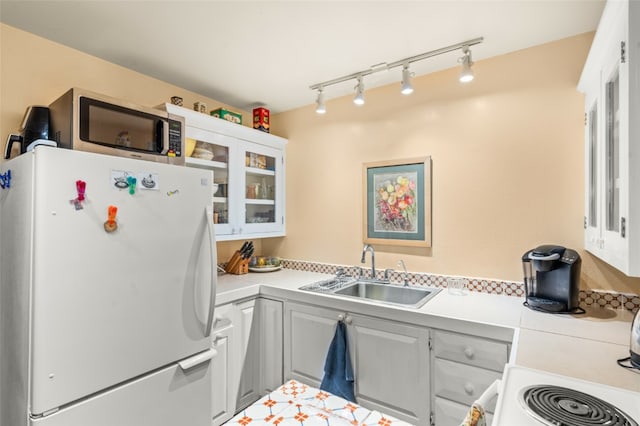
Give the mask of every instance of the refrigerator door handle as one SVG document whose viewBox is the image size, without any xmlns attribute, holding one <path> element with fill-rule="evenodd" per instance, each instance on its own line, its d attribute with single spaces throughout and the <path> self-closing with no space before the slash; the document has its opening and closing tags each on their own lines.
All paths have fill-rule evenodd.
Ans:
<svg viewBox="0 0 640 426">
<path fill-rule="evenodd" d="M 210 337 L 212 331 L 214 319 L 214 314 L 216 295 L 217 266 L 217 259 L 213 259 L 216 252 L 215 247 L 215 238 L 213 220 L 213 207 L 208 205 L 205 209 L 205 218 L 207 226 L 210 250 L 210 264 L 211 268 L 210 287 L 211 285 L 209 310 L 208 315 L 205 332 L 205 337 Z"/>
<path fill-rule="evenodd" d="M 182 370 L 187 370 L 192 368 L 196 366 L 209 361 L 217 355 L 217 351 L 211 347 L 210 349 L 178 362 L 178 364 Z"/>
</svg>

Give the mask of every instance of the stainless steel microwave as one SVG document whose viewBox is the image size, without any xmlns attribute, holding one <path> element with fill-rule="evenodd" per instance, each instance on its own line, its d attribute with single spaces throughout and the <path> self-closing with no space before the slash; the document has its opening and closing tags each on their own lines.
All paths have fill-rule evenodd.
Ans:
<svg viewBox="0 0 640 426">
<path fill-rule="evenodd" d="M 180 165 L 184 165 L 185 127 L 184 118 L 159 110 L 138 105 L 73 87 L 50 105 L 50 138 L 56 141 L 59 147 L 71 149 Z"/>
</svg>

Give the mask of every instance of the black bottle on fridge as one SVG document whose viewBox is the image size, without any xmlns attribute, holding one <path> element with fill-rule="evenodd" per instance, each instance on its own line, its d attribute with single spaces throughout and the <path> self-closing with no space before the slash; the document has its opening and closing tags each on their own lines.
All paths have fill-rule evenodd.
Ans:
<svg viewBox="0 0 640 426">
<path fill-rule="evenodd" d="M 579 307 L 579 290 L 581 259 L 576 251 L 557 245 L 543 245 L 527 251 L 522 257 L 524 275 L 525 295 L 526 299 L 525 306 L 538 311 L 553 313 L 584 313 L 583 309 Z"/>
</svg>

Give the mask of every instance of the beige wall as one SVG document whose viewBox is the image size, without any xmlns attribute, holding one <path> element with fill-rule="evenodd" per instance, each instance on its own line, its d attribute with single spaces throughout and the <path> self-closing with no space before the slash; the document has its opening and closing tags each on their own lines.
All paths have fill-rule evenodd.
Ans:
<svg viewBox="0 0 640 426">
<path fill-rule="evenodd" d="M 238 110 L 220 102 L 108 62 L 4 24 L 0 24 L 0 137 L 2 141 L 1 153 L 4 153 L 4 143 L 9 133 L 17 133 L 27 105 L 47 105 L 72 87 L 79 87 L 107 95 L 128 100 L 146 106 L 155 106 L 170 101 L 171 96 L 179 96 L 183 98 L 185 107 L 191 107 L 196 100 L 206 103 L 209 109 L 225 107 L 242 112 L 245 123 L 252 124 L 250 112 Z M 240 244 L 236 242 L 218 243 L 218 261 L 226 261 Z M 260 250 L 261 245 L 258 240 L 256 249 Z"/>
<path fill-rule="evenodd" d="M 344 264 L 359 264 L 362 247 L 362 163 L 430 155 L 432 159 L 433 245 L 427 249 L 376 246 L 377 267 L 395 269 L 398 259 L 404 259 L 409 270 L 442 274 L 517 280 L 522 280 L 521 256 L 526 250 L 545 243 L 559 244 L 580 250 L 583 260 L 582 287 L 611 289 L 626 292 L 640 293 L 640 279 L 630 279 L 582 250 L 584 196 L 583 97 L 575 88 L 593 37 L 591 33 L 477 62 L 474 67 L 477 79 L 466 86 L 457 81 L 458 67 L 414 79 L 415 92 L 410 97 L 399 94 L 400 83 L 366 91 L 366 105 L 356 108 L 350 96 L 327 101 L 326 115 L 315 114 L 313 105 L 273 116 L 273 131 L 287 138 L 287 238 L 265 241 L 264 249 L 288 258 Z"/>
<path fill-rule="evenodd" d="M 215 100 L 105 61 L 4 24 L 0 24 L 0 44 L 1 48 L 0 67 L 0 134 L 4 139 L 8 133 L 18 133 L 21 119 L 28 105 L 47 105 L 72 87 L 79 87 L 103 94 L 130 101 L 146 106 L 156 106 L 169 101 L 172 96 L 179 96 L 183 98 L 185 107 L 191 108 L 194 102 L 199 101 L 206 103 L 209 109 L 221 107 L 236 109 Z M 243 115 L 245 123 L 251 123 L 251 112 L 240 111 Z"/>
<path fill-rule="evenodd" d="M 542 243 L 556 243 L 579 249 L 582 245 L 583 189 L 583 98 L 575 89 L 593 34 L 586 34 L 476 63 L 476 81 L 464 87 L 457 82 L 457 68 L 414 79 L 415 93 L 408 97 L 399 95 L 399 84 L 366 91 L 367 105 L 357 109 L 348 97 L 328 101 L 326 116 L 317 116 L 311 106 L 273 116 L 273 133 L 290 138 L 287 150 L 287 237 L 256 242 L 258 251 L 288 258 L 358 265 L 362 246 L 362 193 L 361 170 L 363 162 L 431 155 L 433 162 L 433 247 L 429 249 L 410 249 L 376 246 L 378 267 L 395 267 L 397 260 L 403 258 L 410 270 L 445 274 L 521 280 L 519 256 L 527 249 Z M 0 135 L 5 141 L 8 133 L 17 132 L 26 106 L 33 104 L 48 104 L 73 85 L 150 106 L 166 102 L 173 95 L 183 96 L 186 106 L 201 100 L 211 108 L 226 105 L 0 23 Z M 583 251 L 583 287 L 640 293 L 640 279 L 630 279 Z M 225 261 L 241 243 L 218 243 L 219 261 Z"/>
</svg>

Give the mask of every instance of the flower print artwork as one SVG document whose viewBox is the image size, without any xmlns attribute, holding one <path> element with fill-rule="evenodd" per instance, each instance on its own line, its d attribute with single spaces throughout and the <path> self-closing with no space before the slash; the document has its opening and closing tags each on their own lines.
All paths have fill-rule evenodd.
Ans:
<svg viewBox="0 0 640 426">
<path fill-rule="evenodd" d="M 370 244 L 376 244 L 421 247 L 431 247 L 431 157 L 426 157 L 401 160 L 389 160 L 363 164 L 363 242 Z"/>
<path fill-rule="evenodd" d="M 413 172 L 407 173 L 399 173 L 381 174 L 374 176 L 375 218 L 374 227 L 375 231 L 382 232 L 417 232 L 417 206 L 416 201 L 417 173 Z"/>
</svg>

